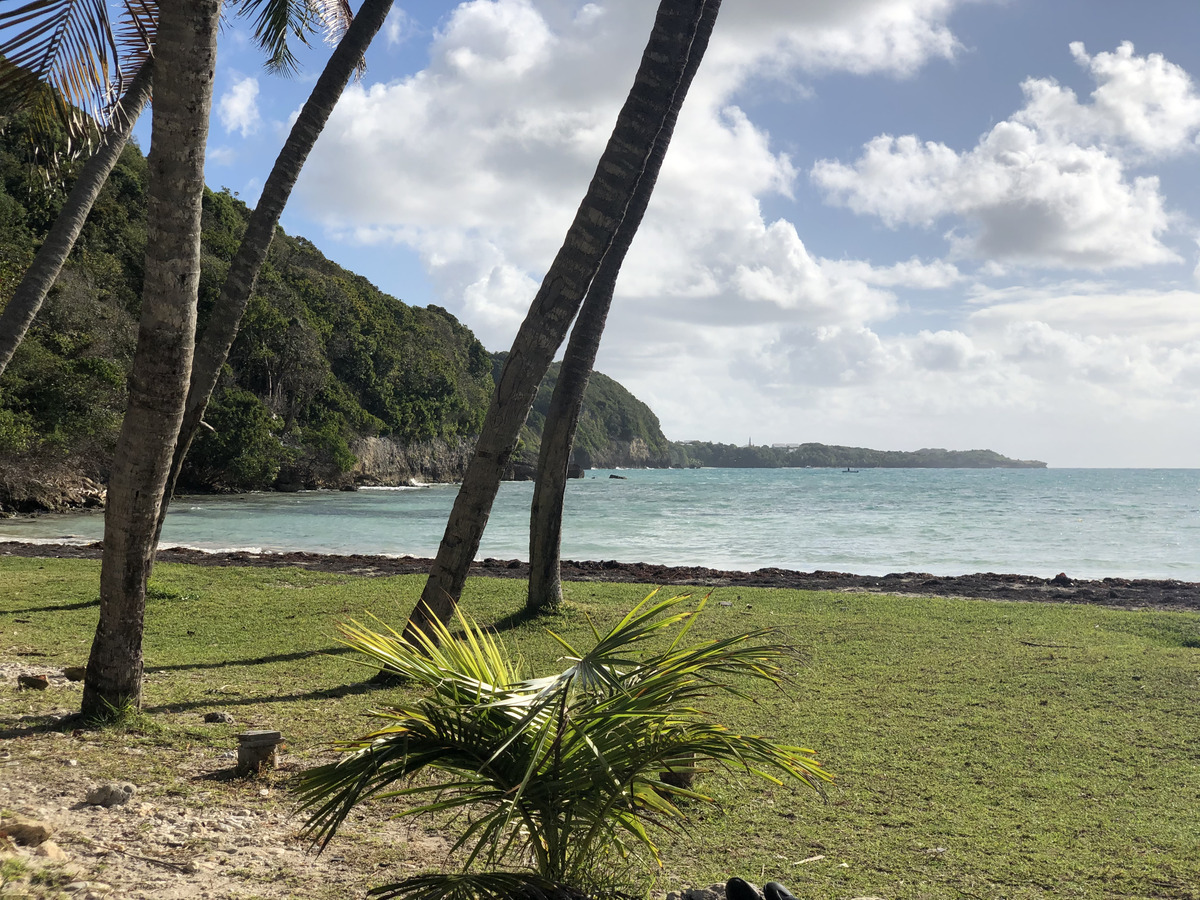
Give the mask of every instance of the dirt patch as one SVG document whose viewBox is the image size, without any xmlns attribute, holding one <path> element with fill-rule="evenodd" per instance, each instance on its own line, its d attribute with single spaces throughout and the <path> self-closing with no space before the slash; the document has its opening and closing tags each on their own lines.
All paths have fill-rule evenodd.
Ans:
<svg viewBox="0 0 1200 900">
<path fill-rule="evenodd" d="M 1015 601 L 1083 603 L 1133 609 L 1200 611 L 1200 583 L 1165 580 L 1106 578 L 1101 580 L 1081 580 L 1059 575 L 1050 579 L 1025 575 L 984 573 L 956 576 L 942 576 L 914 572 L 867 576 L 825 571 L 803 572 L 774 568 L 746 572 L 611 561 L 563 561 L 562 576 L 567 581 L 600 581 L 707 587 L 759 587 L 958 597 Z M 159 561 L 215 566 L 296 567 L 326 572 L 374 576 L 427 573 L 433 560 L 408 556 L 328 555 L 301 552 L 281 553 L 214 553 L 178 548 L 160 551 Z M 103 548 L 99 542 L 86 545 L 59 545 L 0 542 L 0 556 L 79 558 L 99 558 Z M 486 559 L 472 565 L 471 575 L 527 579 L 528 564 L 520 560 Z"/>
<path fill-rule="evenodd" d="M 31 847 L 0 837 L 0 864 L 13 859 L 24 875 L 3 889 L 3 896 L 88 900 L 182 900 L 228 898 L 271 900 L 300 897 L 316 900 L 364 896 L 368 889 L 444 863 L 449 842 L 413 824 L 393 822 L 369 805 L 359 807 L 327 850 L 318 856 L 300 832 L 301 818 L 294 816 L 294 797 L 287 788 L 292 775 L 307 765 L 283 755 L 278 768 L 258 778 L 237 778 L 226 750 L 127 746 L 88 732 L 64 730 L 52 721 L 66 710 L 28 722 L 0 718 L 0 729 L 20 735 L 0 740 L 0 827 L 18 817 L 50 827 L 49 843 Z M 107 808 L 85 802 L 90 790 L 112 780 L 98 775 L 96 770 L 111 770 L 112 756 L 117 754 L 135 791 L 127 803 Z M 163 757 L 147 772 L 148 755 Z M 62 673 L 47 669 L 55 683 Z"/>
</svg>

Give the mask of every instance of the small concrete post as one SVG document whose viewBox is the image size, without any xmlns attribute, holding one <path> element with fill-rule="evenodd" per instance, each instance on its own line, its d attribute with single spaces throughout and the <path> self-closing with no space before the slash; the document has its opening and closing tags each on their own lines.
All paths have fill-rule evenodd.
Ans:
<svg viewBox="0 0 1200 900">
<path fill-rule="evenodd" d="M 273 768 L 277 761 L 277 747 L 282 741 L 281 732 L 273 730 L 251 730 L 237 735 L 238 743 L 238 758 L 237 771 L 239 775 L 255 774 L 265 768 Z"/>
</svg>

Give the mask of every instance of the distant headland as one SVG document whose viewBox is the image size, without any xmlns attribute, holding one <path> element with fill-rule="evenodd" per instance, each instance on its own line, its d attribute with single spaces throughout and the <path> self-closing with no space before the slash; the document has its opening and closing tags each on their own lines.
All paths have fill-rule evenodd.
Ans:
<svg viewBox="0 0 1200 900">
<path fill-rule="evenodd" d="M 816 443 L 753 445 L 743 446 L 697 441 L 679 443 L 692 464 L 708 467 L 751 468 L 901 468 L 1047 468 L 1047 462 L 1009 458 L 991 450 L 977 449 L 964 451 L 929 448 L 912 451 L 881 450 Z"/>
</svg>

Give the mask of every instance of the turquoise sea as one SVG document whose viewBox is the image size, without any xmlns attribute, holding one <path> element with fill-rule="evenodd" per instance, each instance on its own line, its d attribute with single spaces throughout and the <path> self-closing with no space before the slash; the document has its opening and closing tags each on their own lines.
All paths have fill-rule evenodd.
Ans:
<svg viewBox="0 0 1200 900">
<path fill-rule="evenodd" d="M 946 575 L 1001 571 L 1042 576 L 1168 578 L 1200 582 L 1200 470 L 1066 469 L 1015 470 L 865 469 L 853 474 L 827 469 L 592 470 L 568 485 L 563 553 L 568 559 L 604 559 L 747 570 L 765 567 L 875 574 L 915 571 Z M 458 486 L 436 485 L 418 488 L 177 498 L 164 527 L 163 544 L 203 548 L 433 556 Z M 531 483 L 504 483 L 479 556 L 526 559 Z M 102 513 L 84 513 L 0 521 L 0 540 L 91 541 L 102 537 Z"/>
</svg>

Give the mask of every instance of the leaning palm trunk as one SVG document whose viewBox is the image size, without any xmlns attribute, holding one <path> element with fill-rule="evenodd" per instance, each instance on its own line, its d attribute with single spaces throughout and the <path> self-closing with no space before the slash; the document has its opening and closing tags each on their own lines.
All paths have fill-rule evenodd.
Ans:
<svg viewBox="0 0 1200 900">
<path fill-rule="evenodd" d="M 119 158 L 135 123 L 151 92 L 153 62 L 149 60 L 142 64 L 126 92 L 111 113 L 111 121 L 104 133 L 99 147 L 84 166 L 64 205 L 25 275 L 0 316 L 0 376 L 4 372 L 14 353 L 33 322 L 47 294 L 57 279 L 112 169 Z"/>
<path fill-rule="evenodd" d="M 183 424 L 172 462 L 169 481 L 159 513 L 156 534 L 160 533 L 167 509 L 186 456 L 228 356 L 283 211 L 306 160 L 355 70 L 361 65 L 366 51 L 386 18 L 394 0 L 366 0 L 332 54 L 297 119 L 269 175 L 231 266 L 202 338 L 197 345 Z"/>
<path fill-rule="evenodd" d="M 536 615 L 557 609 L 562 600 L 560 563 L 563 504 L 569 464 L 585 393 L 610 308 L 619 272 L 652 196 L 658 171 L 665 157 L 677 118 L 691 83 L 701 63 L 718 11 L 714 3 L 706 12 L 692 45 L 684 74 L 645 171 L 638 184 L 625 217 L 590 288 L 573 327 L 562 362 L 543 429 L 530 519 L 530 573 L 526 610 Z"/>
<path fill-rule="evenodd" d="M 721 0 L 661 0 L 653 29 L 634 82 L 581 206 L 516 336 L 485 419 L 475 452 L 466 472 L 422 596 L 410 619 L 410 627 L 421 627 L 436 619 L 445 621 L 451 615 L 480 542 L 502 475 L 510 460 L 537 389 L 629 211 L 638 184 L 653 163 L 653 150 L 683 81 L 693 43 L 705 16 L 715 16 Z"/>
<path fill-rule="evenodd" d="M 122 707 L 140 705 L 143 664 L 142 646 L 146 585 L 155 546 L 156 522 L 187 397 L 195 333 L 200 265 L 201 207 L 204 185 L 204 156 L 211 106 L 220 0 L 195 0 L 162 5 L 156 44 L 155 102 L 149 170 L 146 259 L 140 327 L 130 382 L 128 406 L 116 450 L 109 484 L 100 586 L 100 617 L 87 668 L 82 706 L 85 716 L 103 717 Z"/>
</svg>

